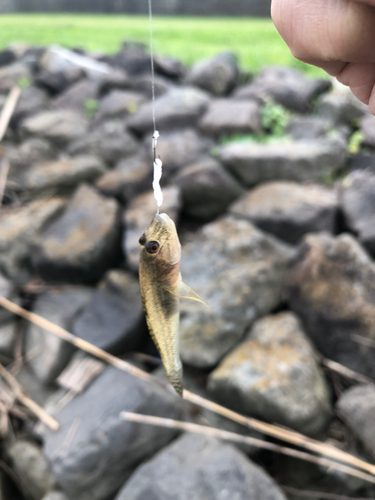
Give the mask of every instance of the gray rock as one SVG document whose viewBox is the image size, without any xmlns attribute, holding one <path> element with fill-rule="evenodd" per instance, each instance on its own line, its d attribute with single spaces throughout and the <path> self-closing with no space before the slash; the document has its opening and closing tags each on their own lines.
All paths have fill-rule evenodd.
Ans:
<svg viewBox="0 0 375 500">
<path fill-rule="evenodd" d="M 39 194 L 51 189 L 55 193 L 63 192 L 67 190 L 72 189 L 80 183 L 85 181 L 91 182 L 106 172 L 106 168 L 100 159 L 94 156 L 85 156 L 83 155 L 72 158 L 68 158 L 56 161 L 39 163 L 35 164 L 18 176 L 17 180 L 12 185 L 14 190 L 19 191 L 25 191 Z"/>
<path fill-rule="evenodd" d="M 334 123 L 323 117 L 304 115 L 292 115 L 289 120 L 287 125 L 285 128 L 285 133 L 291 136 L 295 140 L 312 140 L 326 137 L 328 133 L 332 131 L 334 127 Z"/>
<path fill-rule="evenodd" d="M 81 69 L 90 78 L 94 80 L 100 80 L 103 76 L 111 73 L 112 68 L 105 63 L 96 61 L 91 58 L 58 46 L 52 46 L 45 51 L 39 63 L 39 65 L 42 71 L 51 72 L 67 71 L 73 69 Z"/>
<path fill-rule="evenodd" d="M 347 226 L 357 234 L 360 242 L 366 247 L 368 251 L 375 255 L 375 173 L 368 170 L 357 170 L 348 175 L 342 182 L 339 193 L 340 202 L 345 218 Z"/>
<path fill-rule="evenodd" d="M 48 464 L 43 455 L 42 449 L 34 443 L 23 440 L 18 440 L 8 449 L 8 453 L 13 463 L 13 465 L 21 482 L 23 489 L 29 493 L 34 500 L 41 500 L 55 485 L 55 481 Z"/>
<path fill-rule="evenodd" d="M 367 115 L 361 119 L 360 124 L 360 130 L 363 135 L 362 145 L 370 147 L 375 148 L 375 117 L 372 115 Z"/>
<path fill-rule="evenodd" d="M 6 99 L 7 101 L 7 96 L 5 95 L 0 95 L 0 110 L 2 110 L 4 105 L 5 105 Z"/>
<path fill-rule="evenodd" d="M 261 130 L 261 118 L 259 105 L 254 101 L 236 101 L 232 99 L 219 99 L 211 102 L 206 112 L 200 120 L 199 125 L 202 131 L 215 137 L 228 136 L 235 134 L 240 134 L 259 133 Z"/>
<path fill-rule="evenodd" d="M 113 66 L 118 67 L 126 71 L 130 76 L 134 76 L 139 75 L 145 73 L 150 73 L 151 67 L 151 59 L 149 54 L 145 52 L 146 46 L 133 45 L 131 46 L 125 47 L 113 56 L 111 63 Z"/>
<path fill-rule="evenodd" d="M 30 324 L 26 333 L 25 340 L 25 351 L 34 353 L 33 357 L 27 362 L 39 380 L 46 384 L 54 382 L 68 364 L 75 349 L 73 345 L 52 334 L 44 329 L 34 324 Z M 90 300 L 93 292 L 90 288 L 68 286 L 53 289 L 40 295 L 37 299 L 33 308 L 33 312 L 39 315 L 57 325 L 71 332 L 75 318 Z"/>
<path fill-rule="evenodd" d="M 17 324 L 14 320 L 9 322 L 0 324 L 0 355 L 4 356 L 10 360 L 14 358 L 14 350 L 16 342 L 17 330 Z M 0 362 L 4 361 L 1 356 Z"/>
<path fill-rule="evenodd" d="M 97 100 L 99 96 L 99 82 L 87 79 L 82 79 L 72 85 L 57 97 L 56 97 L 52 103 L 53 108 L 70 109 L 84 113 L 87 109 L 87 102 L 91 100 Z"/>
<path fill-rule="evenodd" d="M 332 88 L 329 80 L 316 80 L 306 78 L 301 72 L 292 68 L 274 66 L 263 69 L 259 74 L 251 83 L 237 89 L 234 94 L 234 98 L 239 99 L 248 99 L 255 98 L 264 101 L 271 99 L 276 102 L 294 111 L 305 112 L 311 109 L 313 99 Z"/>
<path fill-rule="evenodd" d="M 322 96 L 318 100 L 315 109 L 315 114 L 319 116 L 327 119 L 336 124 L 351 124 L 368 113 L 368 107 L 354 96 L 348 87 L 336 81 L 333 81 L 333 91 Z"/>
<path fill-rule="evenodd" d="M 84 76 L 84 72 L 78 68 L 72 68 L 64 71 L 48 72 L 43 72 L 36 76 L 34 81 L 36 85 L 46 89 L 50 94 L 54 96 L 63 92 L 69 87 L 74 84 L 78 81 Z"/>
<path fill-rule="evenodd" d="M 98 156 L 110 164 L 114 164 L 119 161 L 134 154 L 138 151 L 139 147 L 135 139 L 128 131 L 124 122 L 120 120 L 112 120 L 110 121 L 105 121 L 96 127 L 84 137 L 78 139 L 69 145 L 68 152 L 73 155 L 84 154 L 88 154 Z"/>
<path fill-rule="evenodd" d="M 187 215 L 193 218 L 205 221 L 210 221 L 227 210 L 228 205 L 241 195 L 244 191 L 236 180 L 214 159 L 207 157 L 197 162 L 182 169 L 179 174 L 175 177 L 174 183 L 181 188 L 182 198 L 183 212 Z"/>
<path fill-rule="evenodd" d="M 371 152 L 367 151 L 361 151 L 351 157 L 348 167 L 348 173 L 356 170 L 363 170 L 368 168 L 370 171 L 375 172 L 375 152 Z"/>
<path fill-rule="evenodd" d="M 65 204 L 65 200 L 61 198 L 56 197 L 45 200 L 38 200 L 20 207 L 3 209 L 0 224 L 0 267 L 7 276 L 19 284 L 24 284 L 29 280 L 31 271 L 31 264 L 30 260 L 32 247 L 38 238 L 40 234 L 62 210 Z"/>
<path fill-rule="evenodd" d="M 80 113 L 74 110 L 68 110 L 57 109 L 53 110 L 43 111 L 24 120 L 21 125 L 21 133 L 25 136 L 33 136 L 50 140 L 59 147 L 64 147 L 70 142 L 84 136 L 88 130 L 88 122 Z"/>
<path fill-rule="evenodd" d="M 153 173 L 152 161 L 143 153 L 138 154 L 122 160 L 117 164 L 115 168 L 107 172 L 97 180 L 96 187 L 105 195 L 115 197 L 126 203 L 141 193 L 149 189 L 152 183 Z"/>
<path fill-rule="evenodd" d="M 274 180 L 289 180 L 302 182 L 307 181 L 320 181 L 326 177 L 331 176 L 344 165 L 346 158 L 346 151 L 345 144 L 339 140 L 326 140 L 316 141 L 280 142 L 266 144 L 258 143 L 232 143 L 221 147 L 218 151 L 218 156 L 227 168 L 246 185 L 250 187 L 257 183 Z"/>
<path fill-rule="evenodd" d="M 209 96 L 203 91 L 193 87 L 179 87 L 172 89 L 168 92 L 155 100 L 155 113 L 158 118 L 158 127 L 162 130 L 174 130 L 177 128 L 183 128 L 196 125 L 198 119 L 204 111 L 209 102 Z M 153 104 L 150 102 L 141 106 L 139 110 L 129 118 L 128 123 L 129 128 L 139 134 L 144 134 L 149 132 L 153 132 L 153 127 L 152 110 Z"/>
<path fill-rule="evenodd" d="M 178 172 L 181 168 L 198 160 L 204 155 L 208 153 L 213 144 L 211 140 L 204 138 L 194 129 L 187 129 L 180 131 L 163 133 L 157 143 L 157 153 L 160 157 L 163 163 L 163 180 L 169 180 L 174 173 Z M 151 137 L 146 137 L 144 143 L 148 150 L 152 142 Z"/>
<path fill-rule="evenodd" d="M 153 191 L 149 191 L 133 199 L 128 207 L 125 211 L 123 217 L 123 222 L 125 227 L 123 238 L 123 250 L 126 257 L 128 267 L 132 270 L 137 271 L 139 264 L 139 258 L 140 250 L 139 239 L 152 220 L 155 214 L 156 204 Z M 163 195 L 164 199 L 162 207 L 162 211 L 168 214 L 177 224 L 181 205 L 181 194 L 179 188 L 172 186 L 163 189 Z"/>
<path fill-rule="evenodd" d="M 233 446 L 205 436 L 190 434 L 185 434 L 162 451 L 147 463 L 139 467 L 117 496 L 116 500 L 183 500 L 189 499 L 222 500 L 230 498 L 238 500 L 285 500 L 284 495 L 273 480 L 259 467 L 253 463 L 242 453 Z"/>
<path fill-rule="evenodd" d="M 39 138 L 29 138 L 24 141 L 16 148 L 12 152 L 9 158 L 11 165 L 8 178 L 12 176 L 14 169 L 16 169 L 15 180 L 20 172 L 17 172 L 18 168 L 21 172 L 27 167 L 34 163 L 48 161 L 56 158 L 57 154 L 55 149 L 50 142 Z"/>
<path fill-rule="evenodd" d="M 43 90 L 33 85 L 23 89 L 11 119 L 11 126 L 16 127 L 20 121 L 26 117 L 37 113 L 47 108 L 49 103 L 49 99 L 47 93 Z"/>
<path fill-rule="evenodd" d="M 249 192 L 230 207 L 229 212 L 239 217 L 249 220 L 261 229 L 274 235 L 290 244 L 297 244 L 305 233 L 325 231 L 334 233 L 338 204 L 337 198 L 334 191 L 319 185 L 302 185 L 292 182 L 271 182 L 260 185 Z"/>
<path fill-rule="evenodd" d="M 86 185 L 82 185 L 77 190 L 70 201 L 64 214 L 50 225 L 40 236 L 35 245 L 35 251 L 32 257 L 34 267 L 47 279 L 78 282 L 82 280 L 95 281 L 109 268 L 120 259 L 120 231 L 119 208 L 115 200 L 106 198 L 97 193 L 94 189 Z"/>
<path fill-rule="evenodd" d="M 7 66 L 15 62 L 16 60 L 16 55 L 13 50 L 12 50 L 8 48 L 5 49 L 0 51 L 0 67 Z"/>
<path fill-rule="evenodd" d="M 181 406 L 180 399 L 157 385 L 143 381 L 113 367 L 109 367 L 91 383 L 84 393 L 78 395 L 63 408 L 53 415 L 60 422 L 60 429 L 56 432 L 47 430 L 45 436 L 45 454 L 59 483 L 68 497 L 77 500 L 100 500 L 114 495 L 138 464 L 151 456 L 170 441 L 176 434 L 175 430 L 163 429 L 152 426 L 143 426 L 123 420 L 119 413 L 123 411 L 150 414 L 158 416 L 179 419 L 181 415 Z M 69 446 L 63 445 L 69 435 Z M 72 425 L 76 431 L 73 436 Z"/>
<path fill-rule="evenodd" d="M 99 108 L 94 120 L 99 120 L 97 121 L 113 118 L 123 118 L 136 112 L 139 106 L 144 103 L 146 99 L 142 93 L 132 91 L 118 90 L 113 90 L 103 98 L 100 102 Z"/>
<path fill-rule="evenodd" d="M 253 437 L 261 440 L 264 437 L 258 432 L 253 430 L 225 417 L 206 408 L 193 405 L 186 405 L 183 420 L 202 425 L 209 425 L 214 428 Z M 196 369 L 188 366 L 184 366 L 183 373 L 183 388 L 205 399 L 212 400 L 211 396 L 206 389 L 207 375 L 205 371 Z M 259 448 L 242 442 L 233 442 L 233 445 L 245 453 L 249 456 L 254 455 L 259 452 Z M 163 366 L 160 366 L 152 372 L 153 376 L 167 382 Z"/>
<path fill-rule="evenodd" d="M 31 81 L 32 77 L 31 72 L 29 68 L 26 64 L 20 62 L 16 62 L 13 64 L 8 66 L 0 67 L 0 94 L 9 92 L 11 88 L 21 80 Z"/>
<path fill-rule="evenodd" d="M 9 481 L 7 476 L 4 471 L 0 470 L 0 500 L 11 500 L 11 494 L 9 490 Z"/>
<path fill-rule="evenodd" d="M 152 83 L 151 74 L 144 74 L 133 78 L 131 80 L 128 87 L 137 92 L 142 92 L 148 99 L 152 99 Z M 155 97 L 159 97 L 171 90 L 174 86 L 171 81 L 167 79 L 157 75 L 155 75 L 154 85 Z"/>
<path fill-rule="evenodd" d="M 15 285 L 2 274 L 0 272 L 0 296 L 12 301 L 17 301 L 16 294 L 16 289 Z M 2 307 L 0 307 L 0 324 L 7 323 L 14 317 L 14 314 Z"/>
<path fill-rule="evenodd" d="M 181 81 L 185 75 L 187 70 L 181 61 L 174 59 L 170 57 L 164 57 L 157 55 L 154 58 L 154 62 L 155 72 L 172 80 Z"/>
<path fill-rule="evenodd" d="M 345 474 L 340 471 L 330 468 L 320 466 L 301 460 L 287 456 L 283 456 L 279 463 L 278 473 L 282 476 L 282 484 L 298 490 L 293 494 L 288 490 L 288 500 L 300 500 L 302 492 L 308 491 L 310 495 L 302 497 L 308 500 L 313 500 L 317 498 L 324 498 L 324 496 L 344 497 L 349 495 L 355 498 L 371 498 L 374 492 L 373 484 L 358 478 Z M 351 443 L 346 442 L 345 450 L 353 455 L 357 455 L 358 452 L 351 448 Z M 347 435 L 347 431 L 343 429 L 343 434 Z M 361 459 L 366 459 L 362 455 Z M 337 426 L 337 419 L 335 423 Z"/>
<path fill-rule="evenodd" d="M 123 89 L 129 89 L 131 83 L 128 76 L 126 72 L 118 68 L 111 68 L 110 73 L 101 75 L 99 79 L 99 83 L 100 95 L 104 95 L 114 90 Z"/>
<path fill-rule="evenodd" d="M 63 492 L 57 491 L 53 491 L 44 496 L 42 500 L 70 500 Z"/>
<path fill-rule="evenodd" d="M 225 52 L 215 57 L 195 63 L 191 69 L 187 77 L 187 81 L 189 84 L 197 86 L 211 93 L 216 96 L 220 96 L 227 95 L 234 87 L 236 85 L 239 73 L 237 58 L 235 54 L 229 52 Z"/>
<path fill-rule="evenodd" d="M 375 410 L 375 387 L 372 385 L 361 385 L 354 386 L 342 393 L 337 403 L 337 410 L 339 414 L 359 439 L 369 454 L 375 459 L 375 422 L 373 417 Z"/>
<path fill-rule="evenodd" d="M 375 265 L 365 251 L 351 235 L 343 234 L 335 238 L 327 234 L 307 235 L 300 247 L 297 258 L 289 273 L 286 295 L 290 308 L 299 315 L 303 322 L 305 329 L 323 355 L 365 375 L 375 378 L 375 369 L 372 350 L 356 343 L 352 338 L 353 333 L 375 340 Z"/>
<path fill-rule="evenodd" d="M 304 434 L 315 435 L 324 429 L 331 414 L 328 386 L 320 369 L 317 364 L 314 351 L 297 318 L 293 313 L 287 312 L 263 318 L 255 323 L 245 341 L 233 351 L 227 355 L 218 367 L 209 375 L 208 391 L 219 401 L 226 406 L 261 419 L 287 426 Z"/>
<path fill-rule="evenodd" d="M 145 330 L 144 317 L 138 280 L 124 271 L 116 270 L 108 272 L 89 303 L 75 321 L 72 330 L 75 335 L 106 351 L 116 354 L 121 354 L 127 351 L 135 350 Z"/>
<path fill-rule="evenodd" d="M 38 404 L 43 407 L 56 393 L 57 387 L 55 384 L 50 384 L 46 385 L 40 381 L 37 377 L 35 373 L 31 368 L 28 363 L 24 363 L 20 368 L 18 372 L 15 376 L 18 381 L 27 395 Z"/>
<path fill-rule="evenodd" d="M 245 220 L 237 220 L 232 217 L 226 217 L 203 227 L 183 248 L 183 256 L 181 265 L 182 279 L 209 304 L 208 308 L 195 301 L 182 300 L 180 304 L 181 316 L 180 326 L 181 348 L 181 356 L 184 362 L 193 366 L 204 368 L 212 367 L 235 346 L 239 343 L 246 329 L 258 318 L 270 312 L 281 303 L 282 290 L 290 260 L 294 253 L 291 248 L 264 234 Z"/>
</svg>

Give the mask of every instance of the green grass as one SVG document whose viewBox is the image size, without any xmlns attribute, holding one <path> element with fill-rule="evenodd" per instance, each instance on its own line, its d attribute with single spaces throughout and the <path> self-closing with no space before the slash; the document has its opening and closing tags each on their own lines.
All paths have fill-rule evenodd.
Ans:
<svg viewBox="0 0 375 500">
<path fill-rule="evenodd" d="M 256 72 L 266 65 L 284 65 L 298 68 L 312 76 L 324 76 L 323 71 L 295 60 L 269 19 L 237 18 L 193 18 L 171 17 L 154 17 L 153 24 L 155 53 L 175 57 L 190 65 L 198 60 L 209 57 L 226 50 L 234 51 L 238 56 L 243 67 Z M 16 42 L 24 42 L 35 45 L 59 44 L 66 47 L 81 47 L 91 51 L 114 53 L 119 49 L 122 39 L 132 39 L 149 43 L 149 22 L 147 16 L 52 14 L 24 14 L 20 15 L 0 15 L 0 49 Z"/>
</svg>

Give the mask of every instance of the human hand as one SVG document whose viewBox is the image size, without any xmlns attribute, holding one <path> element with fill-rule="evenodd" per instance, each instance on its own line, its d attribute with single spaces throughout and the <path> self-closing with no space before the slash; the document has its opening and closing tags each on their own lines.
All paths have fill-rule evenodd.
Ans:
<svg viewBox="0 0 375 500">
<path fill-rule="evenodd" d="M 340 82 L 348 86 L 356 97 L 369 106 L 370 111 L 375 115 L 375 0 L 272 0 L 271 13 L 275 26 L 289 47 L 293 55 L 300 60 L 321 67 Z"/>
</svg>

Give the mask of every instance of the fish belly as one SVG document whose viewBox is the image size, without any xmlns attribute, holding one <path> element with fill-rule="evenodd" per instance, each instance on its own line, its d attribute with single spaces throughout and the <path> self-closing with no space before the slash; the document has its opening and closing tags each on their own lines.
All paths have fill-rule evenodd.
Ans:
<svg viewBox="0 0 375 500">
<path fill-rule="evenodd" d="M 179 301 L 178 297 L 163 289 L 160 284 L 156 283 L 145 287 L 141 284 L 143 301 L 148 327 L 152 338 L 161 356 L 163 363 L 167 379 L 181 397 L 183 390 L 182 383 L 182 366 L 179 354 Z"/>
</svg>

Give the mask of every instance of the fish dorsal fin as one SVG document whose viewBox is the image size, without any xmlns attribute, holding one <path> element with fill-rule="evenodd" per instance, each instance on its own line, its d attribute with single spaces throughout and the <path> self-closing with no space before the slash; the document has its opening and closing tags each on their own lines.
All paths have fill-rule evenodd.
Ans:
<svg viewBox="0 0 375 500">
<path fill-rule="evenodd" d="M 180 298 L 184 298 L 197 301 L 202 303 L 208 306 L 208 303 L 205 301 L 187 285 L 180 280 L 176 284 L 172 285 L 163 284 L 162 287 L 170 293 Z"/>
</svg>

